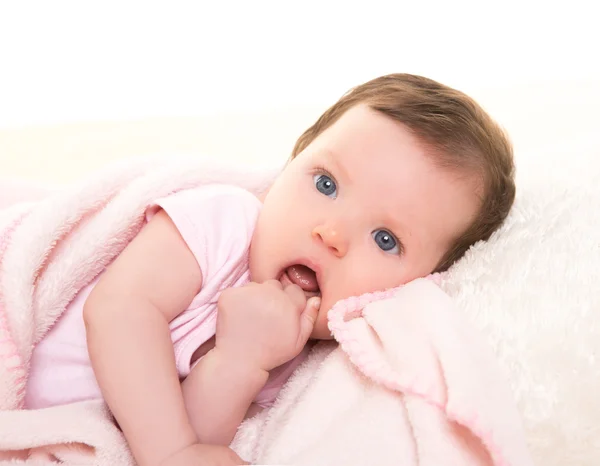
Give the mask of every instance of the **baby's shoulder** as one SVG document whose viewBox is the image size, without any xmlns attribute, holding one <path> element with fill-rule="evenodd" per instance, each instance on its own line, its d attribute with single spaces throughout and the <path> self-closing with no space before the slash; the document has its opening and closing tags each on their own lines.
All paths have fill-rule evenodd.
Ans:
<svg viewBox="0 0 600 466">
<path fill-rule="evenodd" d="M 154 202 L 161 207 L 174 218 L 183 215 L 190 220 L 205 222 L 211 219 L 218 222 L 220 219 L 228 221 L 238 220 L 252 223 L 255 222 L 262 205 L 258 198 L 250 192 L 238 186 L 222 184 L 211 184 L 180 190 Z"/>
<path fill-rule="evenodd" d="M 254 194 L 240 187 L 222 184 L 211 184 L 179 191 L 156 202 L 170 217 L 179 232 L 202 266 L 206 260 L 213 259 L 219 262 L 238 257 L 244 257 L 249 246 L 262 204 Z M 207 271 L 202 267 L 203 273 Z"/>
<path fill-rule="evenodd" d="M 251 211 L 256 211 L 260 210 L 262 204 L 254 194 L 239 186 L 223 184 L 210 184 L 178 192 L 175 196 L 188 198 L 191 206 L 200 209 L 210 207 L 218 207 L 217 212 L 225 214 L 231 213 L 230 209 L 247 209 Z M 225 208 L 225 210 L 220 210 L 220 208 Z"/>
<path fill-rule="evenodd" d="M 247 265 L 248 252 L 262 204 L 254 194 L 240 187 L 221 184 L 210 184 L 181 190 L 155 201 L 147 210 L 146 217 L 148 222 L 157 211 L 162 209 L 167 215 L 195 258 L 202 272 L 204 287 L 210 282 L 225 282 L 243 271 Z"/>
</svg>

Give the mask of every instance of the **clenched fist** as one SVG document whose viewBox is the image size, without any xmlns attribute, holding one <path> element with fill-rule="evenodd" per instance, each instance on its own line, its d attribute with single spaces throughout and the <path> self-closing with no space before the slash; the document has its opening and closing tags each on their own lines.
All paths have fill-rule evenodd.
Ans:
<svg viewBox="0 0 600 466">
<path fill-rule="evenodd" d="M 318 296 L 307 299 L 302 289 L 296 285 L 288 285 L 284 288 L 278 280 L 270 280 L 260 284 L 252 283 L 242 287 L 230 288 L 221 293 L 218 304 L 218 316 L 216 334 L 216 350 L 239 361 L 243 361 L 257 368 L 268 371 L 292 359 L 299 354 L 307 342 L 313 328 L 320 304 Z"/>
</svg>

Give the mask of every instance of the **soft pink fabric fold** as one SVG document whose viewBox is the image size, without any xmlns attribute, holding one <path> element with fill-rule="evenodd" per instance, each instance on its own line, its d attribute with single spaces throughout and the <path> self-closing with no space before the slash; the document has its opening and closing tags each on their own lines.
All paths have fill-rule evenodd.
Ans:
<svg viewBox="0 0 600 466">
<path fill-rule="evenodd" d="M 418 279 L 398 289 L 352 298 L 339 303 L 329 312 L 330 327 L 336 339 L 353 364 L 368 378 L 398 394 L 406 405 L 406 415 L 411 421 L 410 432 L 417 448 L 415 465 L 466 465 L 523 466 L 531 463 L 524 439 L 520 418 L 511 395 L 490 350 L 480 336 L 454 307 L 452 301 L 432 280 Z M 363 317 L 345 320 L 357 312 L 361 312 Z"/>
</svg>

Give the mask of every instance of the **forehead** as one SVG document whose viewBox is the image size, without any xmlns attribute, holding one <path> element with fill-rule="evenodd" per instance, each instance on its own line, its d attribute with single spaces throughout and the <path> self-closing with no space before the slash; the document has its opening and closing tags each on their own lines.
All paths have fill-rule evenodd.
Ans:
<svg viewBox="0 0 600 466">
<path fill-rule="evenodd" d="M 354 151 L 385 153 L 392 151 L 399 152 L 413 151 L 420 148 L 419 142 L 407 127 L 385 115 L 372 109 L 366 105 L 362 104 L 349 109 L 335 122 L 315 139 L 314 143 L 334 146 L 339 149 L 347 149 L 351 147 Z"/>
<path fill-rule="evenodd" d="M 433 242 L 442 243 L 441 248 L 447 248 L 453 240 L 467 228 L 477 211 L 479 202 L 473 180 L 458 171 L 438 168 L 428 150 L 407 127 L 364 105 L 348 109 L 337 121 L 314 140 L 309 150 L 315 156 L 338 167 L 346 180 L 339 180 L 342 185 L 346 182 L 359 197 L 358 201 L 368 206 L 369 210 L 397 224 L 404 236 L 408 236 L 430 248 Z"/>
</svg>

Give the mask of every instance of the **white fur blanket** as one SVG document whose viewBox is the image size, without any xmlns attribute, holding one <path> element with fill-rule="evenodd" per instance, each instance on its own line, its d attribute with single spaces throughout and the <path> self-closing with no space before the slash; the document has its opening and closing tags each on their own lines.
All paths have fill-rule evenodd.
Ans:
<svg viewBox="0 0 600 466">
<path fill-rule="evenodd" d="M 520 422 L 509 391 L 486 345 L 452 305 L 452 301 L 430 280 L 418 280 L 399 289 L 352 298 L 337 304 L 329 313 L 330 327 L 340 345 L 320 344 L 282 392 L 273 410 L 242 425 L 233 446 L 244 457 L 258 463 L 319 464 L 510 465 L 527 466 L 530 462 Z M 101 403 L 84 403 L 38 411 L 21 411 L 31 348 L 42 338 L 79 290 L 95 277 L 137 233 L 142 224 L 145 207 L 155 199 L 181 189 L 211 182 L 229 182 L 258 193 L 268 185 L 273 175 L 184 161 L 139 161 L 112 168 L 91 181 L 38 202 L 21 204 L 0 212 L 0 432 L 0 450 L 6 457 L 27 450 L 71 464 L 131 464 L 132 460 L 119 433 Z M 36 462 L 35 454 L 28 459 L 19 453 L 25 463 Z M 358 311 L 361 317 L 347 319 Z"/>
</svg>

